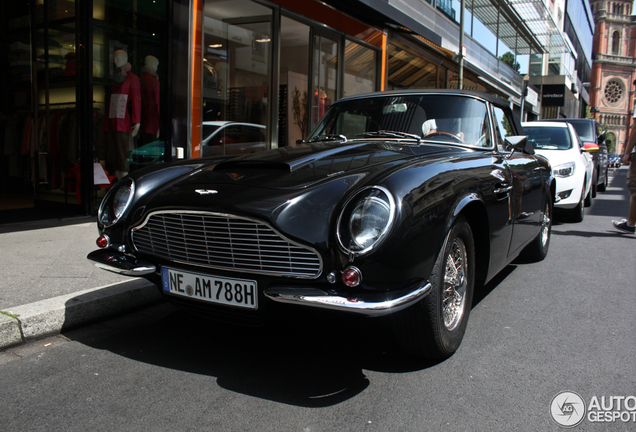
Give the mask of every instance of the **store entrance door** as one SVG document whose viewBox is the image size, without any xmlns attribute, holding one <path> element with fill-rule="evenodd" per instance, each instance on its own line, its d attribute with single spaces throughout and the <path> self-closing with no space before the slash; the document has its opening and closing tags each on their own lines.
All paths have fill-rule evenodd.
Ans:
<svg viewBox="0 0 636 432">
<path fill-rule="evenodd" d="M 310 131 L 313 129 L 323 116 L 330 104 L 339 98 L 338 92 L 341 85 L 338 71 L 340 67 L 341 51 L 341 38 L 336 34 L 322 30 L 311 29 L 313 33 L 312 42 L 312 79 L 310 93 Z"/>
</svg>

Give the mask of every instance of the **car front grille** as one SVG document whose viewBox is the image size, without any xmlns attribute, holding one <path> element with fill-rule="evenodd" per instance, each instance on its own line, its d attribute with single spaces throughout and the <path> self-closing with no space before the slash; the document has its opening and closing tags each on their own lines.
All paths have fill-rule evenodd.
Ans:
<svg viewBox="0 0 636 432">
<path fill-rule="evenodd" d="M 259 274 L 278 275 L 299 278 L 316 278 L 322 270 L 322 260 L 315 250 L 292 241 L 288 239 L 263 222 L 233 215 L 207 212 L 166 211 L 151 213 L 142 225 L 132 229 L 132 240 L 136 251 L 155 255 L 162 258 L 183 263 L 226 270 Z"/>
</svg>

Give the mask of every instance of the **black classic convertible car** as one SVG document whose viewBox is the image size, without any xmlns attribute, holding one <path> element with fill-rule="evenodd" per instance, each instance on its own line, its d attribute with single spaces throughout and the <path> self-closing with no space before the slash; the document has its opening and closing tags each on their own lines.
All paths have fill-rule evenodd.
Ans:
<svg viewBox="0 0 636 432">
<path fill-rule="evenodd" d="M 288 308 L 321 308 L 370 317 L 390 315 L 391 332 L 405 351 L 432 358 L 445 358 L 457 351 L 465 331 L 475 287 L 488 281 L 522 253 L 530 260 L 543 260 L 549 248 L 555 185 L 548 162 L 534 152 L 507 105 L 486 94 L 466 91 L 386 91 L 345 98 L 332 105 L 309 137 L 296 145 L 240 156 L 197 159 L 138 170 L 117 183 L 104 199 L 98 212 L 99 248 L 87 256 L 101 268 L 127 275 L 145 277 L 155 282 L 167 300 L 186 309 L 237 322 L 266 322 L 273 312 Z"/>
</svg>

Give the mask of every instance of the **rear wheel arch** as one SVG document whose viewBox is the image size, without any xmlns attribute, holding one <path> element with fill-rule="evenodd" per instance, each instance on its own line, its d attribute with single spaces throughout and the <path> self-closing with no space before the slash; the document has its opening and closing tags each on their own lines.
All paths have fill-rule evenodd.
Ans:
<svg viewBox="0 0 636 432">
<path fill-rule="evenodd" d="M 472 231 L 475 249 L 477 252 L 475 258 L 476 263 L 475 268 L 475 280 L 476 284 L 483 284 L 486 279 L 488 271 L 491 245 L 490 244 L 490 226 L 486 207 L 482 200 L 475 194 L 471 194 L 459 201 L 452 214 L 452 218 L 448 221 L 446 232 L 448 232 L 450 228 L 459 218 L 463 217 L 469 225 Z"/>
</svg>

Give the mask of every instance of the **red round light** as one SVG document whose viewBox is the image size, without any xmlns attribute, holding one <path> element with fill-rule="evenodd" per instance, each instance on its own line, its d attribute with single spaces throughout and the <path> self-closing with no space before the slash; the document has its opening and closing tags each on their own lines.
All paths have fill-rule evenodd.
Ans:
<svg viewBox="0 0 636 432">
<path fill-rule="evenodd" d="M 349 287 L 354 287 L 358 286 L 361 280 L 361 274 L 359 270 L 354 267 L 350 267 L 345 270 L 342 275 L 342 280 L 345 285 Z"/>
<path fill-rule="evenodd" d="M 107 236 L 103 235 L 104 236 L 100 236 L 96 241 L 96 243 L 99 248 L 107 248 L 109 245 L 109 239 Z"/>
</svg>

